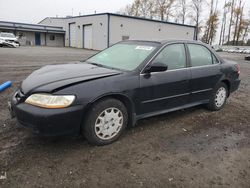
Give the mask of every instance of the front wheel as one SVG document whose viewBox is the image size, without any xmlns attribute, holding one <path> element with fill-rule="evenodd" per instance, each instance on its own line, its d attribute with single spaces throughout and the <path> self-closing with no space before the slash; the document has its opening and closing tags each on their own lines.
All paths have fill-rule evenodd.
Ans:
<svg viewBox="0 0 250 188">
<path fill-rule="evenodd" d="M 217 111 L 222 109 L 225 105 L 227 100 L 228 94 L 228 88 L 225 83 L 222 83 L 218 84 L 216 88 L 215 88 L 211 97 L 209 101 L 208 108 L 209 109 L 213 111 Z"/>
<path fill-rule="evenodd" d="M 106 145 L 111 143 L 118 139 L 119 137 L 122 133 L 127 125 L 128 119 L 128 113 L 126 108 L 122 102 L 118 100 L 110 98 L 111 99 L 108 99 L 102 100 L 94 104 L 88 113 L 84 124 L 82 129 L 83 133 L 90 144 L 97 145 Z"/>
</svg>

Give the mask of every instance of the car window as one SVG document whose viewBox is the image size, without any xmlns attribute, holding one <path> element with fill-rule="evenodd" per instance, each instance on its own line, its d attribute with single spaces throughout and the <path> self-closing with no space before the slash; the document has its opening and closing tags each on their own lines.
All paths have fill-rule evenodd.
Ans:
<svg viewBox="0 0 250 188">
<path fill-rule="evenodd" d="M 186 66 L 186 60 L 185 49 L 184 44 L 173 44 L 166 46 L 158 55 L 154 60 L 153 63 L 162 63 L 167 65 L 168 66 L 168 70 L 172 70 L 176 69 L 185 68 Z"/>
<path fill-rule="evenodd" d="M 205 47 L 201 45 L 195 44 L 188 44 L 188 47 L 190 55 L 192 66 L 193 67 L 200 66 L 209 65 L 213 64 L 212 56 L 210 51 Z"/>
<path fill-rule="evenodd" d="M 156 48 L 155 46 L 151 46 L 143 44 L 133 44 L 121 43 L 113 46 L 107 49 L 88 59 L 87 62 L 92 63 L 93 63 L 117 69 L 127 70 L 128 71 L 136 69 Z"/>
</svg>

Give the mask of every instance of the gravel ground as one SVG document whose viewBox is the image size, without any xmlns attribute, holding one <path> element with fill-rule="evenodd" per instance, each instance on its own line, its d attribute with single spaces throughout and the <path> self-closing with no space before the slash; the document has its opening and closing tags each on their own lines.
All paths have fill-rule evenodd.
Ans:
<svg viewBox="0 0 250 188">
<path fill-rule="evenodd" d="M 38 137 L 18 126 L 15 120 L 10 118 L 7 108 L 7 101 L 10 95 L 20 82 L 34 70 L 44 65 L 72 62 L 85 59 L 96 52 L 78 49 L 39 47 L 23 47 L 16 49 L 0 48 L 0 83 L 9 80 L 14 81 L 14 85 L 0 94 L 0 187 L 126 187 L 214 187 L 249 187 L 250 183 L 250 62 L 246 62 L 243 55 L 220 53 L 223 57 L 238 61 L 241 67 L 241 75 L 242 83 L 239 90 L 231 96 L 225 108 L 218 112 L 211 112 L 201 106 L 139 121 L 137 126 L 126 131 L 119 141 L 113 144 L 102 147 L 95 147 L 88 145 L 84 138 L 77 136 L 54 138 L 47 139 Z"/>
</svg>

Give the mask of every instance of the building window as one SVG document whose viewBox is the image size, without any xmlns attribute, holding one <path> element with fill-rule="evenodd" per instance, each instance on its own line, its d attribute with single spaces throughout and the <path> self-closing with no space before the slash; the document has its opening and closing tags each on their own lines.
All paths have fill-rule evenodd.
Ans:
<svg viewBox="0 0 250 188">
<path fill-rule="evenodd" d="M 54 41 L 55 39 L 55 35 L 50 35 L 50 40 Z"/>
<path fill-rule="evenodd" d="M 122 40 L 124 41 L 125 40 L 129 40 L 129 36 L 122 36 Z"/>
</svg>

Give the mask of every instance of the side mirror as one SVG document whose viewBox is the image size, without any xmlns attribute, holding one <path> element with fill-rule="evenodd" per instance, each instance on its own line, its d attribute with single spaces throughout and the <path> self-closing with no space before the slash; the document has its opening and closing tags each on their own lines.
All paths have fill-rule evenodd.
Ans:
<svg viewBox="0 0 250 188">
<path fill-rule="evenodd" d="M 160 72 L 164 72 L 168 70 L 168 66 L 165 64 L 157 62 L 158 63 L 154 63 L 146 68 L 145 71 L 145 73 Z"/>
</svg>

